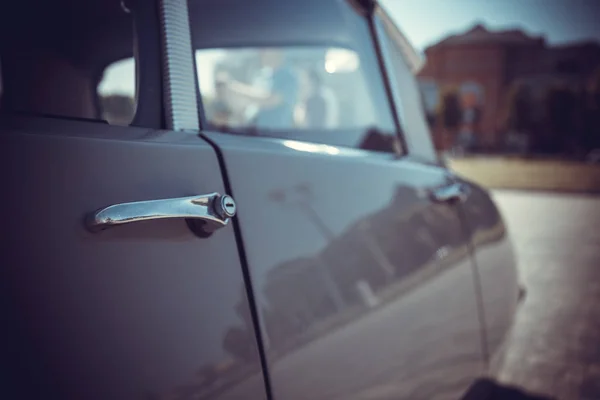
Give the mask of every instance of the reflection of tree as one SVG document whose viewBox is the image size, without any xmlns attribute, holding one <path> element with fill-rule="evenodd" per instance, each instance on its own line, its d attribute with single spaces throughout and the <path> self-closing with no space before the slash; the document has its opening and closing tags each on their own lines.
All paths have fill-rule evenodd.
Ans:
<svg viewBox="0 0 600 400">
<path fill-rule="evenodd" d="M 499 233 L 503 236 L 505 233 L 503 225 L 501 223 L 502 220 L 497 208 L 487 193 L 481 188 L 472 185 L 471 187 L 470 194 L 465 202 L 461 205 L 465 218 L 469 224 L 474 224 L 469 227 L 473 235 L 478 233 L 491 231 L 499 226 L 503 226 Z"/>
<path fill-rule="evenodd" d="M 394 153 L 399 154 L 401 149 L 400 148 L 400 144 L 398 138 L 395 134 L 387 134 L 382 132 L 377 129 L 369 129 L 366 133 L 362 139 L 361 143 L 359 144 L 359 148 L 366 150 L 384 152 Z"/>
<path fill-rule="evenodd" d="M 555 398 L 526 392 L 521 388 L 514 386 L 506 386 L 506 385 L 495 381 L 490 378 L 479 378 L 469 386 L 468 390 L 461 399 L 466 400 L 492 399 L 537 400 L 556 400 Z"/>
<path fill-rule="evenodd" d="M 242 286 L 240 300 L 236 307 L 236 311 L 243 322 L 242 326 L 236 326 L 229 329 L 223 340 L 223 348 L 233 356 L 237 360 L 241 362 L 252 362 L 256 360 L 258 355 L 256 351 L 256 343 L 254 327 L 252 316 L 248 304 L 245 286 Z"/>
<path fill-rule="evenodd" d="M 289 194 L 282 190 L 271 193 L 270 199 L 281 204 L 295 207 L 303 212 L 306 217 L 312 222 L 319 232 L 328 242 L 334 240 L 334 235 L 327 226 L 321 219 L 312 206 L 310 200 L 312 194 L 308 185 L 300 185 L 293 189 L 299 197 L 293 198 Z M 327 288 L 331 298 L 338 310 L 344 309 L 344 300 L 339 291 L 338 287 L 332 278 L 329 266 L 323 258 L 319 258 L 320 263 L 319 267 L 314 271 L 320 276 Z"/>
<path fill-rule="evenodd" d="M 265 323 L 270 342 L 271 348 L 281 348 L 291 339 L 306 332 L 309 327 L 314 321 L 326 318 L 335 314 L 338 310 L 327 287 L 326 287 L 319 271 L 323 267 L 315 258 L 294 260 L 281 264 L 269 273 L 264 290 L 264 294 L 272 305 L 265 310 Z"/>
<path fill-rule="evenodd" d="M 257 363 L 259 357 L 252 315 L 249 308 L 249 304 L 245 285 L 241 285 L 240 298 L 236 306 L 236 310 L 242 321 L 241 325 L 230 327 L 225 334 L 222 346 L 233 358 L 224 358 L 215 362 L 201 366 L 190 380 L 177 387 L 171 392 L 159 395 L 151 395 L 147 397 L 148 400 L 159 399 L 180 400 L 220 398 L 222 393 L 252 375 L 257 374 L 262 375 L 262 371 Z"/>
</svg>

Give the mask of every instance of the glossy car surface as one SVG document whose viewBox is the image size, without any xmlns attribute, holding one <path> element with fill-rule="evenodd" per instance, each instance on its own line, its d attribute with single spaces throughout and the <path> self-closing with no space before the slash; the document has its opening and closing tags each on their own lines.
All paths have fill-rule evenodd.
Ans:
<svg viewBox="0 0 600 400">
<path fill-rule="evenodd" d="M 0 118 L 0 170 L 6 193 L 2 208 L 2 367 L 7 373 L 3 393 L 15 399 L 458 399 L 489 369 L 511 324 L 518 296 L 515 261 L 502 218 L 486 190 L 455 176 L 438 162 L 420 106 L 421 102 L 414 75 L 420 59 L 383 9 L 371 1 L 313 0 L 294 2 L 223 0 L 92 1 L 85 5 L 69 0 L 50 3 L 31 0 L 2 13 L 0 51 L 2 66 L 2 114 Z M 203 70 L 217 53 L 254 55 L 266 48 L 287 51 L 306 63 L 316 61 L 337 96 L 337 122 L 318 128 L 263 129 L 259 126 L 216 124 Z M 214 193 L 232 195 L 237 215 L 232 220 L 208 200 L 171 200 Z M 342 54 L 352 67 L 344 72 L 327 65 L 328 54 Z M 241 73 L 233 64 L 223 67 L 230 76 Z M 132 96 L 122 104 L 122 92 Z"/>
</svg>

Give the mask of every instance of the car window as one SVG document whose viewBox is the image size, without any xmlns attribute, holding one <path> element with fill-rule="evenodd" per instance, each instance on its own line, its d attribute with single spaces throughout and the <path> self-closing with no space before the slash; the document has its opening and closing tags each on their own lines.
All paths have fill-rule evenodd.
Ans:
<svg viewBox="0 0 600 400">
<path fill-rule="evenodd" d="M 63 117 L 104 121 L 111 124 L 128 125 L 133 119 L 136 107 L 136 62 L 134 58 L 134 13 L 116 0 L 101 1 L 93 0 L 85 7 L 62 1 L 52 2 L 52 7 L 42 1 L 34 1 L 36 10 L 35 16 L 24 7 L 5 9 L 0 18 L 0 48 L 2 92 L 1 112 L 30 115 Z M 38 32 L 44 32 L 43 38 Z"/>
<path fill-rule="evenodd" d="M 97 89 L 97 94 L 100 100 L 101 115 L 108 123 L 118 125 L 129 125 L 134 118 L 136 105 L 136 88 L 135 65 L 135 59 L 132 57 L 114 62 L 104 69 L 102 77 Z"/>
<path fill-rule="evenodd" d="M 377 115 L 366 87 L 367 82 L 360 68 L 360 61 L 357 54 L 351 50 L 321 47 L 214 49 L 196 51 L 196 59 L 202 99 L 206 107 L 207 119 L 214 124 L 225 123 L 234 127 L 244 127 L 255 126 L 258 130 L 313 129 L 341 129 L 364 128 L 378 125 Z M 282 58 L 281 64 L 273 68 L 261 65 L 261 57 Z M 272 93 L 281 97 L 281 101 L 273 105 L 266 104 L 261 96 L 267 96 Z"/>
<path fill-rule="evenodd" d="M 260 31 L 251 20 L 238 20 L 227 33 L 227 46 L 211 46 L 211 37 L 207 24 L 202 25 L 202 36 L 194 33 L 198 30 L 196 16 L 192 6 L 191 19 L 199 90 L 204 112 L 206 128 L 225 132 L 299 140 L 334 145 L 393 152 L 399 151 L 393 116 L 366 20 L 358 15 L 349 15 L 357 23 L 345 25 L 343 18 L 338 31 L 339 37 L 347 33 L 348 40 L 339 44 L 331 42 L 330 36 L 335 34 L 330 24 L 327 28 L 330 32 L 317 39 L 312 39 L 309 22 L 302 33 L 303 20 L 297 20 L 289 29 L 269 19 L 284 18 L 267 10 L 262 15 L 263 27 Z M 268 45 L 255 45 L 265 42 L 264 38 L 277 36 L 280 40 Z M 213 7 L 216 16 L 220 11 Z M 278 11 L 286 13 L 285 7 Z M 205 9 L 203 18 L 208 18 Z M 302 41 L 311 43 L 303 46 Z"/>
</svg>

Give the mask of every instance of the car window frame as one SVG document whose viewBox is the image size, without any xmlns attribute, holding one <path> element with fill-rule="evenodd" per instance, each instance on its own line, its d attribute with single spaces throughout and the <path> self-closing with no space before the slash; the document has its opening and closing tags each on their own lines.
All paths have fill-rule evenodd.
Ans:
<svg viewBox="0 0 600 400">
<path fill-rule="evenodd" d="M 397 69 L 389 48 L 396 45 L 386 28 L 386 22 L 395 25 L 386 12 L 381 6 L 376 6 L 372 13 L 371 19 L 374 27 L 374 34 L 381 48 L 381 58 L 383 65 L 387 72 L 387 79 L 390 86 L 390 94 L 391 100 L 394 105 L 394 114 L 398 117 L 399 130 L 406 154 L 407 155 L 425 164 L 441 165 L 433 146 L 431 135 L 426 138 L 418 138 L 419 133 L 411 131 L 408 126 L 407 118 L 404 114 L 405 109 L 403 102 L 404 97 L 400 91 L 399 79 L 397 75 Z M 407 73 L 411 74 L 420 68 L 421 64 L 420 60 L 417 60 L 417 54 L 413 47 L 411 49 L 415 59 L 407 59 L 406 53 L 400 49 L 401 56 L 407 70 Z M 417 91 L 418 101 L 422 101 L 422 95 L 417 87 Z M 429 144 L 425 146 L 419 145 L 419 140 L 424 140 Z M 410 46 L 409 42 L 405 43 Z"/>
<path fill-rule="evenodd" d="M 397 110 L 401 109 L 401 104 L 397 104 L 397 100 L 394 94 L 397 90 L 396 85 L 392 85 L 393 71 L 394 71 L 388 51 L 382 40 L 382 35 L 383 31 L 379 31 L 384 27 L 380 24 L 378 24 L 377 13 L 378 8 L 369 9 L 367 16 L 371 37 L 381 72 L 382 77 L 386 92 L 387 98 L 394 122 L 396 135 L 401 147 L 398 157 L 408 156 L 410 152 L 405 135 L 403 121 Z M 398 96 L 398 101 L 402 98 Z"/>
</svg>

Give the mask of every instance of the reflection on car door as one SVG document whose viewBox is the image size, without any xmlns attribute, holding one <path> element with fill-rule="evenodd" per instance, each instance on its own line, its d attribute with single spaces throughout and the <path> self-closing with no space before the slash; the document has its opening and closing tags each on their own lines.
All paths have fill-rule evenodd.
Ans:
<svg viewBox="0 0 600 400">
<path fill-rule="evenodd" d="M 474 183 L 461 180 L 467 194 L 464 203 L 460 205 L 460 210 L 473 250 L 473 260 L 477 265 L 476 274 L 481 300 L 480 321 L 484 325 L 485 339 L 484 346 L 493 368 L 497 367 L 502 355 L 501 346 L 512 324 L 514 314 L 519 295 L 518 278 L 514 254 L 501 216 L 489 193 Z M 406 40 L 388 15 L 380 8 L 376 13 L 375 21 L 383 46 L 387 51 L 395 97 L 402 108 L 404 127 L 409 138 L 408 145 L 412 152 L 427 157 L 430 151 L 426 120 L 418 95 L 417 84 L 403 53 L 409 53 L 406 44 Z"/>
<path fill-rule="evenodd" d="M 4 227 L 1 281 L 3 285 L 3 347 L 9 346 L 11 355 L 2 359 L 3 370 L 12 372 L 4 393 L 15 394 L 10 398 L 41 398 L 50 399 L 233 398 L 244 380 L 243 396 L 265 398 L 264 383 L 235 238 L 231 225 L 217 231 L 209 238 L 195 237 L 182 218 L 136 222 L 90 234 L 83 225 L 84 215 L 111 204 L 225 192 L 214 149 L 200 138 L 179 132 L 155 132 L 149 135 L 147 129 L 117 127 L 94 123 L 28 118 L 2 120 L 0 140 L 2 181 L 16 195 L 5 198 L 2 218 Z"/>
<path fill-rule="evenodd" d="M 276 139 L 238 137 L 206 132 L 206 136 L 220 148 L 231 187 L 239 206 L 238 220 L 257 302 L 273 393 L 276 399 L 366 399 L 383 398 L 406 399 L 457 398 L 482 369 L 481 343 L 472 270 L 466 238 L 455 205 L 430 201 L 429 190 L 449 185 L 445 170 L 384 154 Z"/>
</svg>

